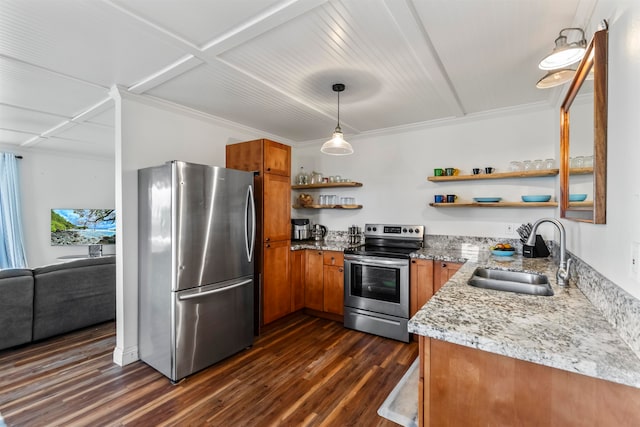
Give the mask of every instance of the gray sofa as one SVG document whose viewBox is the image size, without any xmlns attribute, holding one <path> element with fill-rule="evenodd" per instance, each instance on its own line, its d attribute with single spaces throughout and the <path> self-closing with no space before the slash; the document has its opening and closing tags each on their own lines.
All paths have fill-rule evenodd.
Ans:
<svg viewBox="0 0 640 427">
<path fill-rule="evenodd" d="M 0 270 L 0 350 L 33 341 L 39 340 L 103 322 L 115 319 L 115 256 L 82 259 L 31 269 Z"/>
</svg>

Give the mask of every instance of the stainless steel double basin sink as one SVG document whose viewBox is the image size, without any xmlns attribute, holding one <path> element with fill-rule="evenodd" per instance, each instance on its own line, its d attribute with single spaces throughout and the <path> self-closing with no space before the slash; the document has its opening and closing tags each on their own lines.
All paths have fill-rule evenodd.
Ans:
<svg viewBox="0 0 640 427">
<path fill-rule="evenodd" d="M 554 295 L 552 288 L 546 275 L 531 273 L 500 270 L 488 268 L 478 267 L 474 272 L 471 278 L 469 279 L 468 284 L 475 287 L 510 292 L 541 296 L 550 296 Z"/>
</svg>

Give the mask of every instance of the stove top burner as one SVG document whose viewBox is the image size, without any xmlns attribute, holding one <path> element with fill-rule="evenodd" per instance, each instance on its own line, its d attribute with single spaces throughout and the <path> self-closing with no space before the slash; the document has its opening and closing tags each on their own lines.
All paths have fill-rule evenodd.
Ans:
<svg viewBox="0 0 640 427">
<path fill-rule="evenodd" d="M 364 229 L 365 245 L 360 247 L 345 250 L 345 254 L 368 256 L 374 256 L 390 258 L 409 258 L 409 255 L 419 249 L 423 246 L 424 230 L 424 226 L 412 225 L 378 224 L 366 224 Z"/>
<path fill-rule="evenodd" d="M 344 251 L 345 255 L 374 256 L 378 257 L 408 259 L 410 254 L 420 248 L 403 248 L 391 247 L 369 246 L 365 245 L 357 248 L 351 248 Z"/>
</svg>

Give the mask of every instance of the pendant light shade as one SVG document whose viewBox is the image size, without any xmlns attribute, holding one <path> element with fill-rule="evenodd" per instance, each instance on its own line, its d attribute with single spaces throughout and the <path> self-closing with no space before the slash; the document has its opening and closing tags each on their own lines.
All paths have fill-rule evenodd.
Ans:
<svg viewBox="0 0 640 427">
<path fill-rule="evenodd" d="M 353 148 L 348 142 L 344 140 L 344 137 L 340 127 L 340 122 L 339 109 L 340 105 L 339 98 L 340 92 L 344 91 L 346 85 L 339 83 L 332 86 L 333 91 L 338 93 L 338 122 L 331 139 L 323 144 L 320 152 L 331 155 L 346 155 L 353 154 Z"/>
<path fill-rule="evenodd" d="M 560 32 L 555 41 L 555 47 L 552 52 L 540 61 L 539 68 L 543 70 L 554 70 L 566 67 L 581 60 L 586 50 L 587 43 L 584 35 L 584 31 L 580 28 L 563 28 Z M 581 38 L 578 42 L 567 43 L 567 37 L 564 33 L 569 31 L 579 31 L 581 34 Z"/>
</svg>

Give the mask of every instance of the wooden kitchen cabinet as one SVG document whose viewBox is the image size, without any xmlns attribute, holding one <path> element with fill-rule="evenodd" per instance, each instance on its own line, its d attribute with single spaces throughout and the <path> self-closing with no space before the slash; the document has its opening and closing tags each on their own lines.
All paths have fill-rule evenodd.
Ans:
<svg viewBox="0 0 640 427">
<path fill-rule="evenodd" d="M 236 169 L 250 171 L 257 171 L 285 176 L 290 176 L 291 160 L 291 150 L 290 146 L 266 139 L 256 140 L 227 145 L 226 148 L 226 167 Z"/>
<path fill-rule="evenodd" d="M 323 251 L 317 250 L 305 250 L 306 254 L 305 292 L 305 307 L 313 310 L 320 311 L 324 311 L 324 272 Z"/>
<path fill-rule="evenodd" d="M 289 262 L 290 248 L 290 241 L 273 242 L 265 243 L 263 253 L 263 273 L 262 277 L 263 295 L 263 314 L 264 324 L 267 324 L 284 316 L 292 312 L 292 290 L 290 280 Z"/>
<path fill-rule="evenodd" d="M 297 250 L 295 251 L 291 251 L 290 256 L 290 272 L 291 294 L 291 310 L 294 312 L 303 309 L 305 305 L 305 279 L 306 265 L 305 250 Z"/>
<path fill-rule="evenodd" d="M 410 317 L 413 317 L 420 308 L 431 298 L 434 293 L 434 279 L 433 274 L 434 270 L 433 265 L 434 261 L 423 259 L 412 259 L 410 265 Z"/>
<path fill-rule="evenodd" d="M 343 316 L 344 308 L 344 261 L 343 252 L 335 251 L 306 250 L 305 300 L 305 308 L 312 310 L 314 315 L 324 315 L 329 318 L 335 320 L 339 320 Z"/>
<path fill-rule="evenodd" d="M 260 285 L 255 292 L 255 332 L 258 336 L 262 326 L 292 312 L 292 292 L 289 261 L 290 245 L 290 217 L 291 195 L 290 172 L 291 146 L 265 139 L 259 139 L 228 145 L 226 147 L 226 167 L 236 169 L 257 172 L 254 181 L 254 191 L 256 206 L 256 242 L 255 273 Z"/>
<path fill-rule="evenodd" d="M 433 292 L 434 294 L 456 273 L 464 263 L 450 262 L 446 261 L 434 261 L 433 272 Z"/>
<path fill-rule="evenodd" d="M 471 348 L 420 336 L 419 425 L 424 426 L 495 425 L 513 426 L 640 426 L 640 389 Z"/>
<path fill-rule="evenodd" d="M 324 251 L 323 283 L 324 283 L 323 295 L 324 299 L 323 304 L 323 311 L 329 313 L 337 314 L 342 316 L 344 312 L 344 253 L 337 251 Z"/>
<path fill-rule="evenodd" d="M 290 178 L 286 176 L 276 175 L 265 173 L 263 179 L 263 242 L 289 240 L 291 235 L 290 209 L 290 199 L 291 195 L 290 186 Z"/>
<path fill-rule="evenodd" d="M 410 316 L 412 317 L 459 269 L 464 264 L 454 262 L 436 261 L 421 259 L 412 259 L 410 266 Z"/>
</svg>

